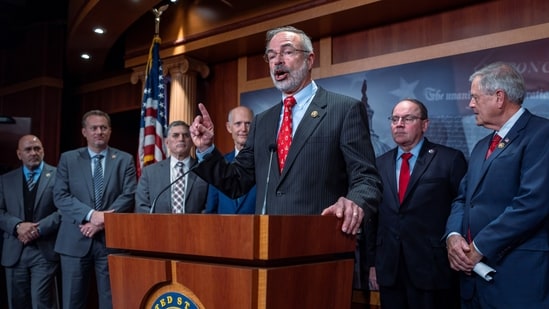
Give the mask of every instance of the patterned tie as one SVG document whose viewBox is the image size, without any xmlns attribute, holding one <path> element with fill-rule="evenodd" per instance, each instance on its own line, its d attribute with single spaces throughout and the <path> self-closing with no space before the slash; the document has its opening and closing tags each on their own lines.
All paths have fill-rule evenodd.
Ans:
<svg viewBox="0 0 549 309">
<path fill-rule="evenodd" d="M 502 138 L 497 134 L 494 134 L 493 139 L 492 139 L 487 152 L 485 158 L 486 159 L 490 156 L 495 149 L 497 145 L 498 145 Z"/>
<path fill-rule="evenodd" d="M 292 140 L 292 107 L 296 104 L 296 100 L 293 96 L 289 96 L 284 99 L 284 110 L 282 124 L 278 135 L 277 146 L 278 150 L 279 170 L 281 172 L 284 166 L 285 162 Z"/>
<path fill-rule="evenodd" d="M 29 174 L 28 172 L 27 185 L 28 191 L 32 191 L 34 189 L 36 182 L 34 181 L 34 177 L 36 173 L 37 172 L 30 172 Z"/>
<path fill-rule="evenodd" d="M 172 213 L 184 213 L 185 184 L 185 180 L 182 176 L 184 172 L 184 163 L 179 161 L 176 165 L 177 174 L 176 179 L 182 177 L 174 185 L 172 193 Z"/>
<path fill-rule="evenodd" d="M 93 179 L 94 191 L 94 198 L 95 206 L 94 204 L 95 209 L 101 209 L 102 205 L 102 199 L 104 187 L 104 183 L 103 170 L 102 163 L 103 155 L 96 155 L 93 157 L 95 166 L 94 169 Z"/>
<path fill-rule="evenodd" d="M 402 203 L 410 178 L 410 171 L 409 160 L 412 156 L 412 154 L 410 153 L 403 153 L 401 157 L 402 161 L 399 178 L 399 199 L 400 203 Z"/>
</svg>

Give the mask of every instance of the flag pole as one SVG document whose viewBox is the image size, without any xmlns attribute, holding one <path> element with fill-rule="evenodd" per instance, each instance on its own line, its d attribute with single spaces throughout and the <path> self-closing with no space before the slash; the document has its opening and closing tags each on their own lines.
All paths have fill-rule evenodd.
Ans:
<svg viewBox="0 0 549 309">
<path fill-rule="evenodd" d="M 164 141 L 167 133 L 167 89 L 163 75 L 162 64 L 159 54 L 161 40 L 159 34 L 160 17 L 169 5 L 165 5 L 152 10 L 155 17 L 155 32 L 149 52 L 145 71 L 146 75 L 145 80 L 145 85 L 143 93 L 140 124 L 139 141 L 137 164 L 137 176 L 140 176 L 143 168 L 148 165 L 158 162 L 165 159 L 167 153 Z"/>
</svg>

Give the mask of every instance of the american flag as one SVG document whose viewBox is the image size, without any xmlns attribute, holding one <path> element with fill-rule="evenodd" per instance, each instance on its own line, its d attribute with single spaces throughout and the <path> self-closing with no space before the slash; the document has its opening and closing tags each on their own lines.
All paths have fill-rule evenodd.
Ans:
<svg viewBox="0 0 549 309">
<path fill-rule="evenodd" d="M 137 172 L 138 178 L 144 166 L 160 161 L 166 158 L 166 151 L 164 141 L 165 135 L 167 131 L 167 113 L 166 90 L 159 52 L 160 38 L 155 36 L 150 49 L 148 61 L 146 67 L 146 77 L 142 103 L 140 127 L 138 157 Z"/>
</svg>

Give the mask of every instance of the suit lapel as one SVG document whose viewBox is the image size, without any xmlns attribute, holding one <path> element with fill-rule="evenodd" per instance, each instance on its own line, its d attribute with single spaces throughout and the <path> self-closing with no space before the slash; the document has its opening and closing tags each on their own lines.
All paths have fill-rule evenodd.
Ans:
<svg viewBox="0 0 549 309">
<path fill-rule="evenodd" d="M 392 203 L 387 203 L 396 209 L 399 205 L 398 192 L 397 187 L 396 168 L 396 164 L 397 148 L 391 149 L 391 153 L 388 164 L 390 166 L 387 168 L 380 169 L 380 173 L 384 174 L 383 178 L 387 180 L 388 184 L 388 188 L 385 190 L 392 190 L 390 195 L 393 199 Z"/>
<path fill-rule="evenodd" d="M 34 208 L 36 208 L 40 201 L 44 191 L 48 186 L 53 177 L 52 176 L 53 169 L 50 165 L 44 164 L 44 168 L 43 169 L 39 180 L 35 199 Z"/>
<path fill-rule="evenodd" d="M 322 121 L 326 114 L 326 99 L 320 97 L 323 97 L 324 91 L 320 88 L 319 88 L 303 117 L 296 130 L 291 145 L 286 161 L 284 170 L 282 171 L 281 180 L 285 177 L 286 173 L 292 166 L 299 153 L 306 143 L 316 128 Z"/>
<path fill-rule="evenodd" d="M 490 156 L 485 160 L 484 158 L 493 135 L 491 134 L 479 141 L 471 156 L 471 161 L 469 170 L 473 172 L 471 179 L 472 189 L 470 192 L 472 194 L 476 192 L 489 168 L 494 160 L 506 151 L 510 151 L 508 149 L 513 147 L 513 143 L 519 140 L 523 130 L 531 117 L 531 113 L 526 110 L 519 118 L 497 147 L 494 150 Z"/>
<path fill-rule="evenodd" d="M 107 154 L 105 159 L 104 176 L 104 187 L 105 189 L 103 195 L 107 194 L 105 193 L 106 189 L 109 188 L 109 183 L 112 178 L 115 171 L 115 167 L 117 163 L 118 151 L 113 149 L 109 147 L 107 151 Z"/>
<path fill-rule="evenodd" d="M 160 190 L 167 187 L 171 182 L 171 177 L 170 156 L 168 158 L 159 162 L 159 170 L 155 170 L 161 173 L 158 177 L 150 177 L 154 181 L 158 181 L 158 193 L 155 194 L 160 194 Z M 162 212 L 162 208 L 167 210 L 165 211 L 171 213 L 172 209 L 171 200 L 171 193 L 172 187 L 165 192 L 161 194 L 157 201 L 156 206 L 156 212 Z"/>
<path fill-rule="evenodd" d="M 24 194 L 25 186 L 22 182 L 26 181 L 26 177 L 23 173 L 22 171 L 22 167 L 20 168 L 21 172 L 15 174 L 11 174 L 14 176 L 8 181 L 13 181 L 14 185 L 15 185 L 15 189 L 13 193 L 19 206 L 17 207 L 18 215 L 22 218 L 24 218 Z"/>
<path fill-rule="evenodd" d="M 408 192 L 412 191 L 421 178 L 436 155 L 437 151 L 429 141 L 425 139 L 421 149 L 420 150 L 418 158 L 417 158 L 413 169 L 411 173 L 410 180 L 404 197 L 404 201 L 407 199 Z"/>
<path fill-rule="evenodd" d="M 191 194 L 190 195 L 193 186 L 197 177 L 197 175 L 193 173 L 188 173 L 187 176 L 187 180 L 185 188 L 185 208 L 186 206 L 188 201 Z M 190 158 L 189 164 L 189 168 L 193 166 L 194 166 L 196 160 L 192 158 Z"/>
<path fill-rule="evenodd" d="M 258 149 L 253 151 L 255 152 L 262 151 L 262 149 L 268 150 L 271 143 L 277 144 L 278 127 L 280 119 L 280 114 L 282 111 L 282 100 L 278 104 L 266 111 L 262 118 L 254 118 L 254 124 L 255 128 L 254 133 L 254 147 Z M 273 155 L 272 165 L 268 167 L 271 171 L 270 175 L 272 183 L 279 183 L 281 175 L 278 170 L 278 163 L 276 151 Z M 264 164 L 267 166 L 268 161 Z M 257 120 L 261 121 L 256 123 Z"/>
<path fill-rule="evenodd" d="M 79 151 L 79 154 L 84 163 L 82 164 L 78 164 L 76 168 L 80 170 L 80 174 L 84 177 L 86 184 L 87 187 L 90 194 L 90 198 L 94 196 L 93 181 L 93 177 L 91 169 L 91 161 L 89 153 L 87 148 L 85 147 Z"/>
</svg>

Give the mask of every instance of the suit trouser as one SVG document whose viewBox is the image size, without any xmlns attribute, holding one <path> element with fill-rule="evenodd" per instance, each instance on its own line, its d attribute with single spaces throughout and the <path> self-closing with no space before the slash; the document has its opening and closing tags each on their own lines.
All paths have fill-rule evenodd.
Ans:
<svg viewBox="0 0 549 309">
<path fill-rule="evenodd" d="M 54 308 L 55 290 L 54 286 L 56 273 L 58 268 L 58 263 L 47 260 L 35 245 L 29 245 L 24 247 L 19 262 L 12 267 L 5 267 L 8 301 L 10 309 L 49 309 Z"/>
<path fill-rule="evenodd" d="M 380 304 L 383 309 L 393 308 L 396 309 L 438 309 L 442 308 L 446 309 L 459 308 L 459 292 L 457 282 L 455 287 L 448 289 L 427 290 L 417 288 L 413 283 L 409 275 L 408 268 L 405 263 L 404 257 L 401 254 L 399 261 L 398 271 L 395 285 L 391 286 L 380 286 Z"/>
<path fill-rule="evenodd" d="M 95 269 L 95 274 L 97 286 L 99 309 L 112 309 L 112 299 L 108 266 L 108 256 L 109 252 L 106 247 L 104 242 L 94 238 L 90 251 L 83 257 L 77 257 L 66 255 L 61 255 L 62 283 L 62 288 L 63 292 L 62 301 L 64 309 L 82 309 L 86 308 L 90 285 L 91 272 Z"/>
</svg>

